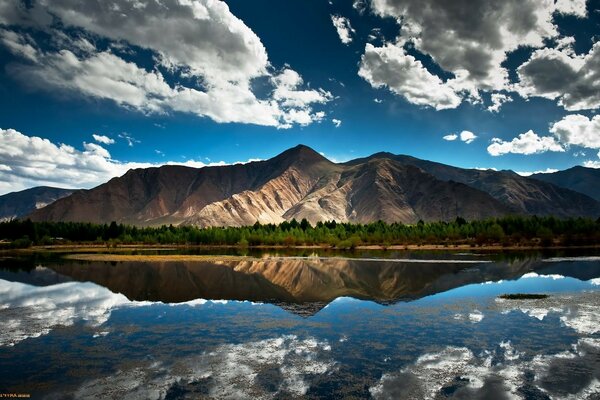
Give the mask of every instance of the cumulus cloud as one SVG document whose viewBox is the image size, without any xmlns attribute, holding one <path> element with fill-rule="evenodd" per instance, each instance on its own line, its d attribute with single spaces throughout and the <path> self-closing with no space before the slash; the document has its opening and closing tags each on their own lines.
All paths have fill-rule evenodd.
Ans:
<svg viewBox="0 0 600 400">
<path fill-rule="evenodd" d="M 355 32 L 350 23 L 349 19 L 345 17 L 337 15 L 331 15 L 331 20 L 342 43 L 346 45 L 350 44 L 353 41 L 352 36 Z"/>
<path fill-rule="evenodd" d="M 550 128 L 550 132 L 554 134 L 559 141 L 567 145 L 572 145 L 596 149 L 600 149 L 600 115 L 596 115 L 590 119 L 584 115 L 576 114 L 566 116 L 562 119 L 554 123 Z"/>
<path fill-rule="evenodd" d="M 34 136 L 28 136 L 12 129 L 0 129 L 0 187 L 0 193 L 4 193 L 42 185 L 75 188 L 90 188 L 103 183 L 114 177 L 121 176 L 130 169 L 137 168 L 145 168 L 163 165 L 183 165 L 198 168 L 211 165 L 225 165 L 225 162 L 206 163 L 194 160 L 188 160 L 184 162 L 144 163 L 132 162 L 123 162 L 112 159 L 110 153 L 100 145 L 95 143 L 83 143 L 83 151 L 66 144 L 56 144 L 47 139 Z"/>
<path fill-rule="evenodd" d="M 365 11 L 368 9 L 367 0 L 354 0 L 352 6 L 360 15 L 363 15 Z"/>
<path fill-rule="evenodd" d="M 111 100 L 122 106 L 146 113 L 183 112 L 211 118 L 217 122 L 236 122 L 282 127 L 288 127 L 295 119 L 289 117 L 287 108 L 272 97 L 258 98 L 253 91 L 253 82 L 258 78 L 269 78 L 273 75 L 266 50 L 257 35 L 230 11 L 226 3 L 208 0 L 184 1 L 173 0 L 144 2 L 143 6 L 135 2 L 117 0 L 109 7 L 99 0 L 80 2 L 72 0 L 47 1 L 39 0 L 27 8 L 21 7 L 10 23 L 43 31 L 51 36 L 54 46 L 41 51 L 30 36 L 19 33 L 19 27 L 0 31 L 0 43 L 25 61 L 9 65 L 9 74 L 34 87 L 53 91 L 57 89 L 90 97 Z M 148 50 L 153 56 L 154 65 L 147 69 L 117 54 L 121 48 L 134 55 L 138 49 Z M 99 49 L 84 38 L 75 38 L 66 34 L 70 28 L 82 30 L 89 35 L 109 41 L 109 48 Z M 294 112 L 309 114 L 313 120 L 312 109 L 295 107 Z M 58 30 L 57 26 L 64 26 L 66 30 Z M 0 12 L 9 14 L 3 7 Z"/>
<path fill-rule="evenodd" d="M 556 0 L 556 7 L 557 11 L 564 14 L 568 14 L 577 16 L 582 18 L 587 16 L 586 0 Z"/>
<path fill-rule="evenodd" d="M 563 152 L 565 151 L 564 147 L 551 136 L 541 137 L 531 130 L 530 130 L 509 141 L 505 141 L 499 138 L 493 138 L 491 143 L 487 149 L 488 153 L 493 156 L 498 156 L 510 153 L 528 155 L 541 153 L 549 151 L 558 152 Z"/>
<path fill-rule="evenodd" d="M 600 161 L 596 160 L 588 160 L 583 163 L 583 165 L 586 167 L 591 168 L 600 169 Z M 600 158 L 600 153 L 599 151 L 598 157 Z"/>
<path fill-rule="evenodd" d="M 461 104 L 461 99 L 451 87 L 437 76 L 429 72 L 420 61 L 406 53 L 404 49 L 389 43 L 382 47 L 376 47 L 371 44 L 367 43 L 362 57 L 358 74 L 375 88 L 387 87 L 390 91 L 404 97 L 410 103 L 423 106 L 429 106 L 438 110 L 454 108 Z"/>
<path fill-rule="evenodd" d="M 535 51 L 529 59 L 516 70 L 520 79 L 515 89 L 525 98 L 535 96 L 551 99 L 558 99 L 559 104 L 569 111 L 574 111 L 600 108 L 600 43 L 596 43 L 587 54 L 579 56 L 569 51 L 569 47 L 561 49 L 543 49 Z"/>
<path fill-rule="evenodd" d="M 305 125 L 322 120 L 325 115 L 323 111 L 314 112 L 312 108 L 312 104 L 323 104 L 328 102 L 333 99 L 333 95 L 329 92 L 322 89 L 314 90 L 316 89 L 303 90 L 300 88 L 304 83 L 302 77 L 295 71 L 289 68 L 284 68 L 279 74 L 272 76 L 271 81 L 275 88 L 272 96 L 278 103 L 282 114 L 282 118 L 285 123 L 279 127 L 285 128 L 290 127 L 294 123 Z"/>
<path fill-rule="evenodd" d="M 341 120 L 334 118 L 331 120 L 335 127 L 338 128 L 341 126 L 342 122 Z"/>
<path fill-rule="evenodd" d="M 507 69 L 502 65 L 508 54 L 520 47 L 544 48 L 547 40 L 559 38 L 558 29 L 553 20 L 553 16 L 556 12 L 579 16 L 583 16 L 581 1 L 573 5 L 566 1 L 546 1 L 528 0 L 524 1 L 510 0 L 499 3 L 485 0 L 470 1 L 418 0 L 373 0 L 370 5 L 374 13 L 383 17 L 391 17 L 396 19 L 401 30 L 395 44 L 384 44 L 380 49 L 390 46 L 394 46 L 400 49 L 410 46 L 419 52 L 429 57 L 443 70 L 454 76 L 445 83 L 460 97 L 453 102 L 460 104 L 461 100 L 479 101 L 480 96 L 479 91 L 498 91 L 510 89 Z M 391 87 L 394 79 L 393 74 L 388 74 L 384 83 Z M 380 64 L 389 63 L 393 66 L 396 62 L 393 58 L 381 59 Z M 374 49 L 365 49 L 365 54 Z M 424 86 L 422 92 L 428 90 Z"/>
<path fill-rule="evenodd" d="M 487 107 L 487 110 L 491 112 L 499 112 L 499 111 L 503 104 L 513 101 L 513 100 L 510 96 L 500 93 L 492 93 L 491 98 L 492 103 L 491 105 Z"/>
<path fill-rule="evenodd" d="M 487 149 L 489 154 L 496 156 L 511 153 L 528 155 L 533 154 L 537 154 L 549 151 L 558 152 L 563 152 L 571 146 L 576 146 L 594 149 L 600 149 L 600 116 L 597 115 L 590 118 L 580 114 L 572 114 L 564 117 L 560 120 L 553 123 L 549 130 L 554 136 L 538 136 L 534 131 L 530 130 L 509 141 L 506 141 L 499 138 L 493 138 L 491 143 Z M 589 160 L 584 162 L 585 166 L 593 168 L 600 166 L 599 162 L 595 160 Z M 521 172 L 522 176 L 530 173 L 528 172 Z M 581 152 L 576 152 L 576 157 Z"/>
<path fill-rule="evenodd" d="M 107 137 L 109 136 L 94 134 L 91 136 L 95 139 L 94 140 L 100 143 L 108 145 L 113 144 L 115 143 L 114 139 Z"/>
<path fill-rule="evenodd" d="M 455 134 L 453 133 L 443 136 L 443 139 L 447 141 L 454 141 L 458 139 L 459 139 L 467 144 L 469 144 L 473 142 L 478 136 L 473 133 L 473 132 L 465 130 L 464 130 L 459 134 Z"/>
<path fill-rule="evenodd" d="M 472 143 L 477 137 L 474 133 L 469 131 L 463 130 L 460 134 L 460 140 L 468 144 Z"/>
</svg>

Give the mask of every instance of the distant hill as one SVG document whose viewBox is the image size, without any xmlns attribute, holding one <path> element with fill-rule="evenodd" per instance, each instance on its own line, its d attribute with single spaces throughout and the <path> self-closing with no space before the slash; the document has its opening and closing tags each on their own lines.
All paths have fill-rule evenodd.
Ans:
<svg viewBox="0 0 600 400">
<path fill-rule="evenodd" d="M 588 168 L 580 166 L 575 166 L 575 167 L 565 170 L 552 173 L 541 173 L 532 175 L 531 178 L 540 180 L 551 183 L 557 186 L 573 190 L 587 195 L 599 201 L 600 201 L 600 169 Z"/>
<path fill-rule="evenodd" d="M 520 176 L 511 171 L 485 171 L 459 168 L 402 155 L 383 153 L 341 164 L 335 164 L 308 147 L 299 145 L 268 160 L 244 164 L 199 168 L 172 166 L 130 170 L 125 174 L 93 189 L 79 191 L 29 215 L 34 221 L 85 221 L 101 223 L 113 221 L 143 226 L 166 224 L 191 224 L 201 226 L 235 226 L 252 224 L 257 221 L 264 223 L 278 223 L 286 220 L 307 218 L 312 223 L 324 220 L 365 223 L 375 221 L 414 223 L 420 220 L 450 220 L 460 216 L 470 220 L 511 214 L 597 217 L 600 213 L 600 203 L 586 195 L 545 182 Z"/>
<path fill-rule="evenodd" d="M 35 210 L 46 206 L 61 198 L 72 194 L 75 190 L 41 186 L 17 192 L 10 193 L 0 196 L 0 221 L 4 221 L 25 216 Z"/>
</svg>

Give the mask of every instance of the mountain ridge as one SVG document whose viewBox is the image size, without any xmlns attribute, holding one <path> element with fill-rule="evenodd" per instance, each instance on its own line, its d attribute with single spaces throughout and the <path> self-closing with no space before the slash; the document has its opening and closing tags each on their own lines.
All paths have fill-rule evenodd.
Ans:
<svg viewBox="0 0 600 400">
<path fill-rule="evenodd" d="M 104 223 L 112 221 L 137 225 L 186 224 L 201 226 L 232 226 L 249 225 L 255 222 L 278 223 L 288 220 L 305 218 L 312 223 L 324 220 L 363 223 L 375 221 L 414 223 L 420 220 L 450 220 L 460 216 L 471 220 L 513 214 L 534 215 L 553 215 L 560 217 L 600 215 L 600 203 L 587 195 L 540 180 L 523 177 L 511 171 L 464 169 L 404 155 L 381 152 L 344 163 L 334 163 L 306 145 L 298 145 L 283 152 L 270 159 L 242 164 L 196 168 L 180 166 L 165 166 L 132 170 L 95 188 L 77 192 L 41 209 L 33 211 L 29 216 L 33 221 L 76 221 Z"/>
<path fill-rule="evenodd" d="M 561 187 L 576 191 L 587 195 L 600 202 L 600 169 L 589 168 L 581 166 L 575 166 L 568 169 L 551 173 L 539 173 L 531 175 L 530 178 L 541 180 L 555 185 Z"/>
<path fill-rule="evenodd" d="M 27 215 L 36 209 L 41 208 L 59 199 L 68 196 L 77 190 L 73 189 L 68 189 L 45 186 L 39 186 L 19 191 L 13 192 L 0 196 L 0 221 L 6 221 L 15 218 L 19 218 Z"/>
</svg>

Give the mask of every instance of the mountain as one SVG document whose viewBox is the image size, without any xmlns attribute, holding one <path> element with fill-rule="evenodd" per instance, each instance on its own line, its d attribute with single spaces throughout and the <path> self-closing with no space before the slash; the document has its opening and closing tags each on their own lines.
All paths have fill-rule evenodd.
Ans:
<svg viewBox="0 0 600 400">
<path fill-rule="evenodd" d="M 379 220 L 394 222 L 414 223 L 420 220 L 450 220 L 460 216 L 470 220 L 512 214 L 528 214 L 566 216 L 596 216 L 600 214 L 600 203 L 586 195 L 545 182 L 520 176 L 511 171 L 484 171 L 459 168 L 402 155 L 383 153 L 341 164 L 335 164 L 308 147 L 299 145 L 268 160 L 235 165 L 200 168 L 173 166 L 130 170 L 125 174 L 93 189 L 79 191 L 29 215 L 33 221 L 85 221 L 101 223 L 113 221 L 135 225 L 190 224 L 201 226 L 235 226 L 252 224 L 257 221 L 264 223 L 279 223 L 286 220 L 307 218 L 311 223 L 324 220 L 364 223 Z"/>
<path fill-rule="evenodd" d="M 35 210 L 43 207 L 59 199 L 72 194 L 75 190 L 41 186 L 17 192 L 10 193 L 0 196 L 0 221 L 4 221 L 25 216 Z"/>
<path fill-rule="evenodd" d="M 361 164 L 367 161 L 375 159 L 387 159 L 394 160 L 404 165 L 413 165 L 444 181 L 459 182 L 487 193 L 507 207 L 511 213 L 534 215 L 553 215 L 558 217 L 581 216 L 598 216 L 600 212 L 599 203 L 584 193 L 537 180 L 521 176 L 512 171 L 503 171 L 468 169 L 464 169 L 430 161 L 418 159 L 407 155 L 396 155 L 389 153 L 378 153 L 369 157 L 348 162 L 347 165 Z"/>
<path fill-rule="evenodd" d="M 588 168 L 580 166 L 576 166 L 569 169 L 552 173 L 540 173 L 531 175 L 532 178 L 548 182 L 560 187 L 570 189 L 587 195 L 599 201 L 600 201 L 600 169 Z"/>
</svg>

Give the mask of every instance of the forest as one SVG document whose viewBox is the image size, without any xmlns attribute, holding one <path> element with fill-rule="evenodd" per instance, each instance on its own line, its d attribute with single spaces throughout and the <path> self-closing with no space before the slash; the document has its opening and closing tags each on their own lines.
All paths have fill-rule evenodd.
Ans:
<svg viewBox="0 0 600 400">
<path fill-rule="evenodd" d="M 340 223 L 333 221 L 320 222 L 313 226 L 305 219 L 299 222 L 295 220 L 274 224 L 258 224 L 241 227 L 211 227 L 179 226 L 139 227 L 115 223 L 99 224 L 72 222 L 33 222 L 29 220 L 13 220 L 0 223 L 0 246 L 7 248 L 21 248 L 33 245 L 72 244 L 104 244 L 108 245 L 131 244 L 162 245 L 167 244 L 190 245 L 271 246 L 304 246 L 317 245 L 345 249 L 368 245 L 379 245 L 385 247 L 395 245 L 462 245 L 479 246 L 490 245 L 513 246 L 579 246 L 600 245 L 600 219 L 540 217 L 506 216 L 508 217 L 469 221 L 459 217 L 449 222 L 419 222 L 415 224 L 389 223 L 381 221 L 366 224 Z"/>
</svg>

